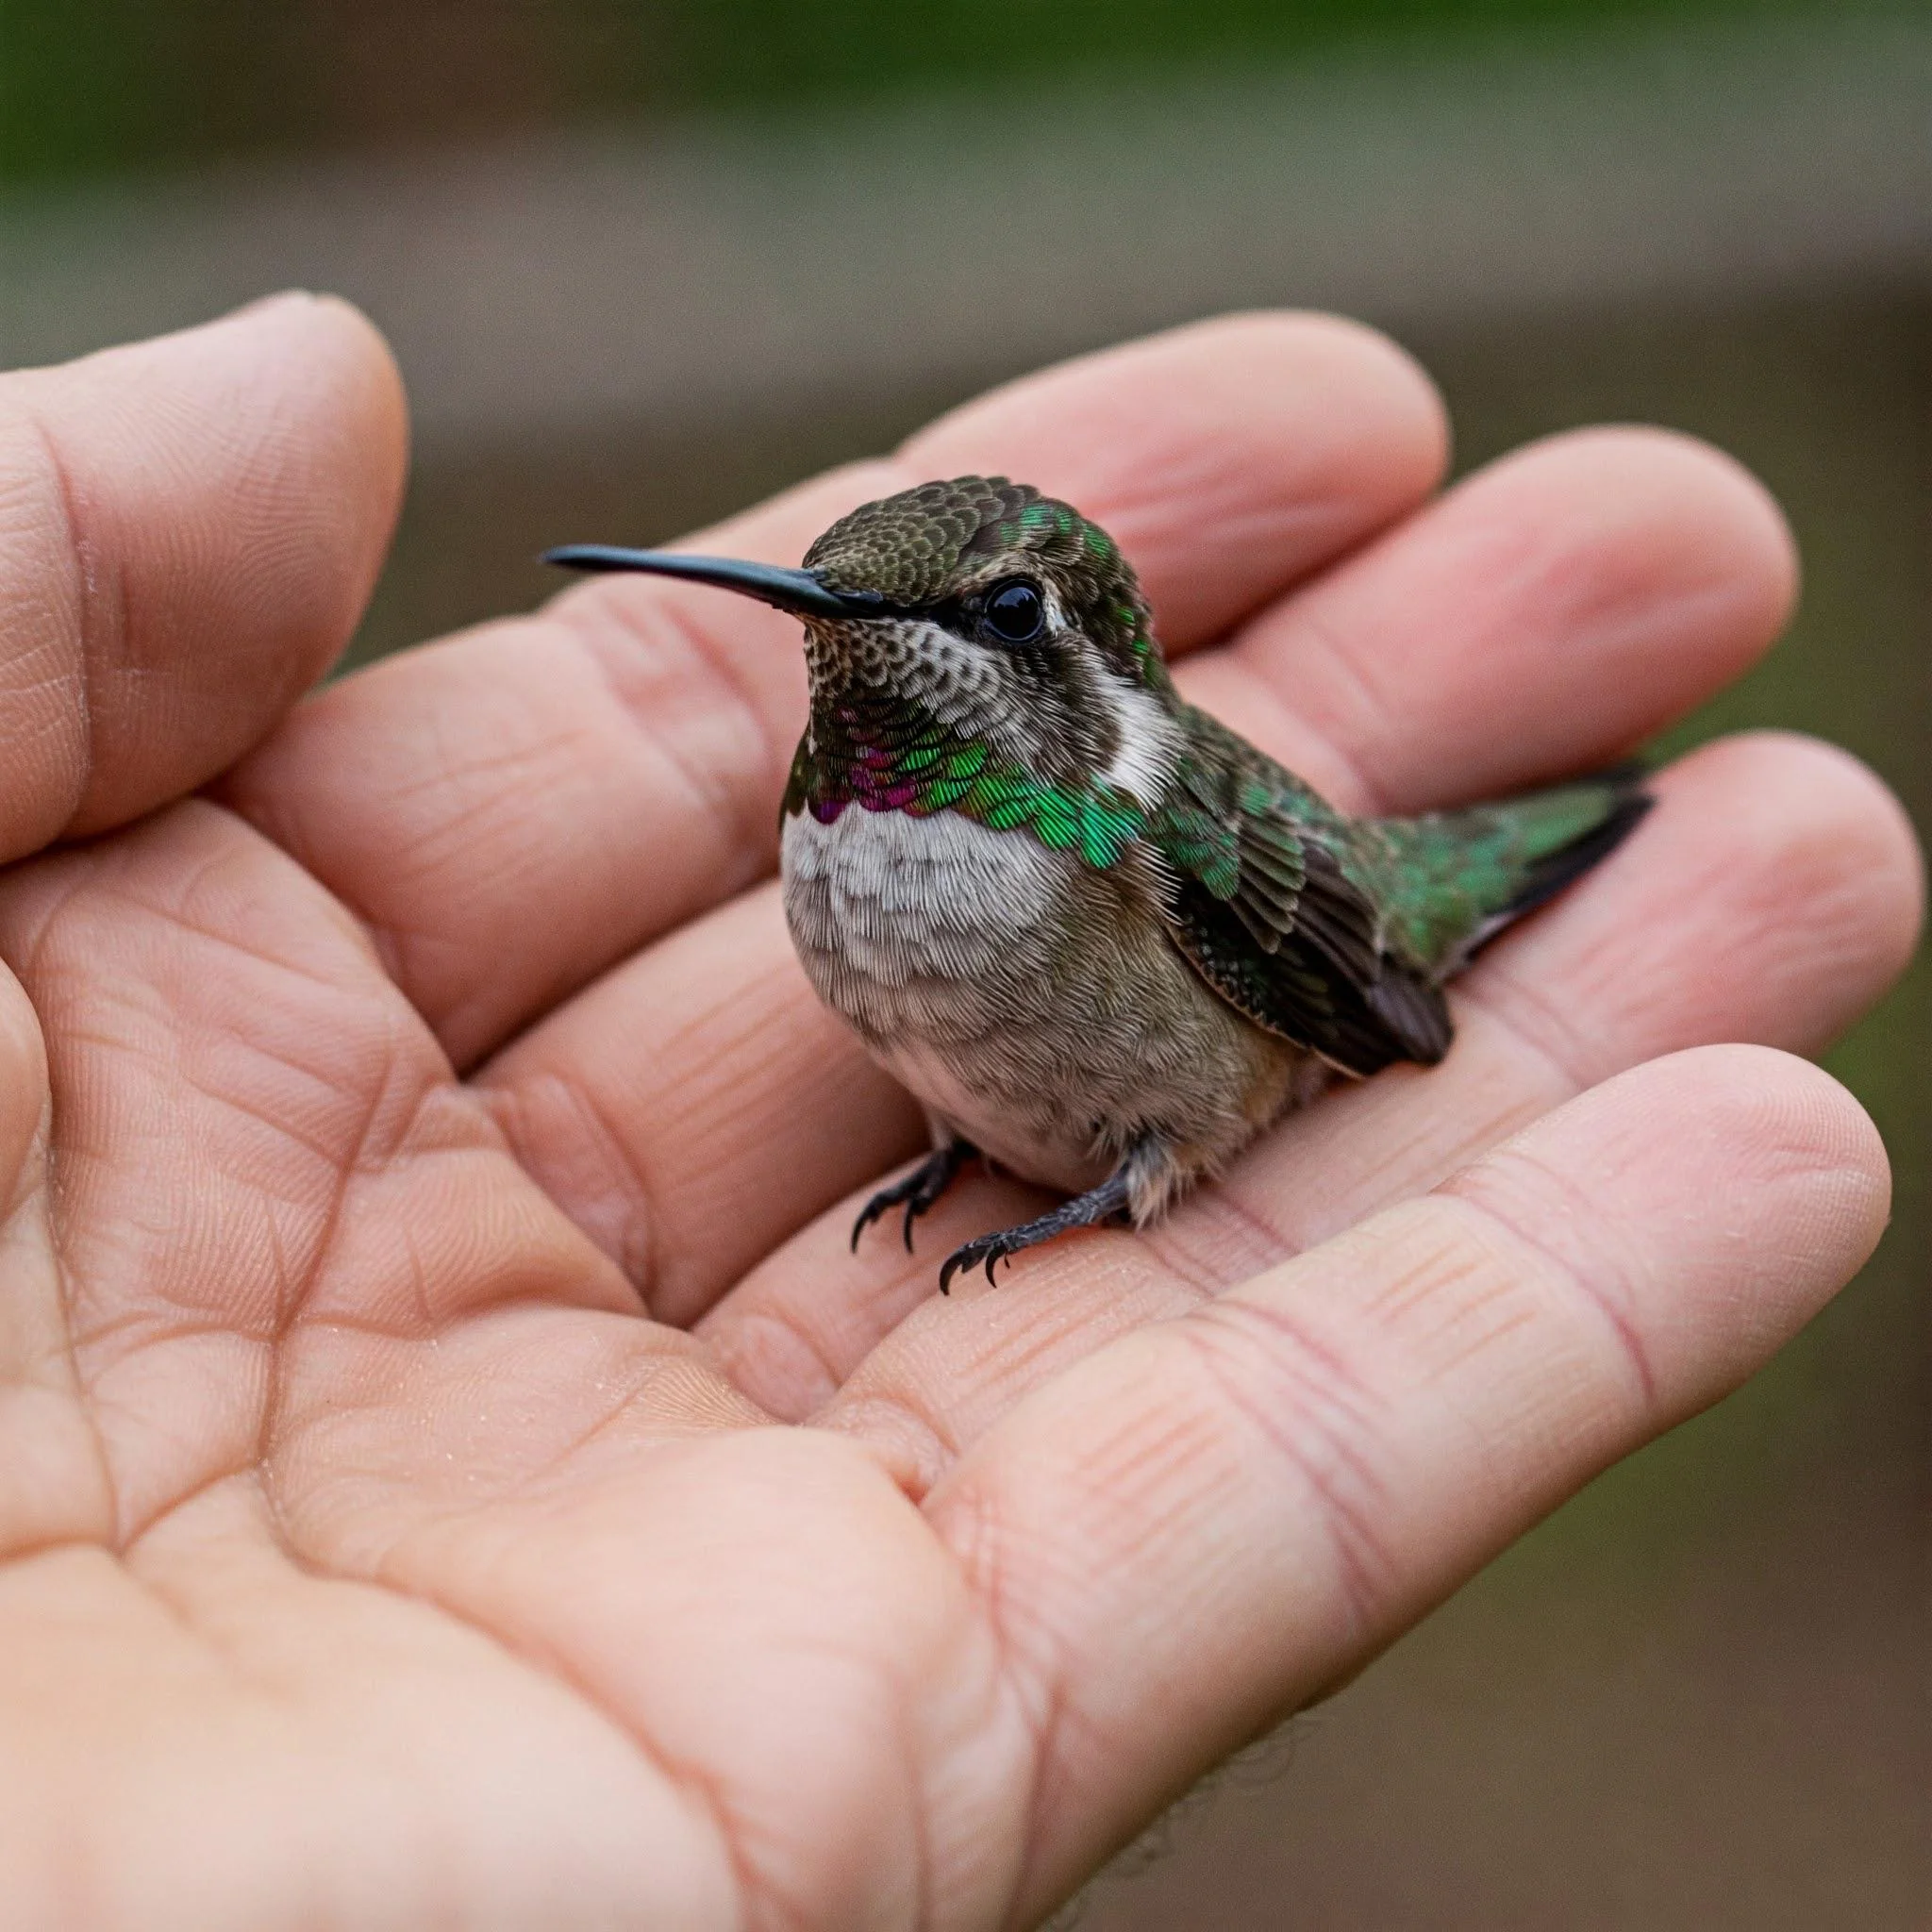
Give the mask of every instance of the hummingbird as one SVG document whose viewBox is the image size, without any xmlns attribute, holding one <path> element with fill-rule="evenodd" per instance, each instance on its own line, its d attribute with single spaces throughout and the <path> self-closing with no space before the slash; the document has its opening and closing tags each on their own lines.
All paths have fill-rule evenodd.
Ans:
<svg viewBox="0 0 1932 1932">
<path fill-rule="evenodd" d="M 1439 1063 L 1453 1040 L 1443 986 L 1489 941 L 1607 856 L 1652 804 L 1632 766 L 1505 800 L 1408 818 L 1346 815 L 1236 731 L 1178 695 L 1133 568 L 1108 534 L 1068 504 L 997 475 L 928 482 L 856 508 L 815 539 L 798 569 L 675 552 L 577 544 L 546 552 L 546 561 L 581 570 L 650 572 L 746 594 L 803 620 L 810 704 L 779 812 L 784 909 L 798 956 L 816 991 L 924 1108 L 934 1151 L 863 1208 L 851 1240 L 896 1207 L 908 1253 L 914 1225 L 974 1157 L 1069 1197 L 1050 1213 L 966 1241 L 943 1261 L 939 1287 L 1074 1229 L 1126 1221 L 1141 1228 L 1338 1075 L 1363 1078 L 1395 1062 Z"/>
</svg>

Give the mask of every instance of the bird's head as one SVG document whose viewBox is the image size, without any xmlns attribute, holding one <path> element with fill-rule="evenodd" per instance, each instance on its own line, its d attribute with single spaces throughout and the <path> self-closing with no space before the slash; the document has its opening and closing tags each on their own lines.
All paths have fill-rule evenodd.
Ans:
<svg viewBox="0 0 1932 1932">
<path fill-rule="evenodd" d="M 1002 761 L 1056 783 L 1104 780 L 1150 803 L 1166 781 L 1174 737 L 1171 685 L 1135 575 L 1110 538 L 1069 506 L 1000 477 L 968 476 L 930 483 L 862 506 L 825 529 L 796 570 L 679 553 L 575 546 L 549 552 L 549 561 L 588 570 L 634 570 L 685 578 L 738 591 L 798 615 L 804 622 L 812 695 L 810 737 L 828 750 L 930 743 L 983 745 Z"/>
</svg>

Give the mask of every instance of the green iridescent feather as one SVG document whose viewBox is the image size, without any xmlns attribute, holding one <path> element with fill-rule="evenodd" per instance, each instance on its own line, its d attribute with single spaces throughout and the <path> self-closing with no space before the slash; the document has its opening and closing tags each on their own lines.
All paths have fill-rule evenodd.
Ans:
<svg viewBox="0 0 1932 1932">
<path fill-rule="evenodd" d="M 794 758 L 782 808 L 787 817 L 809 808 L 827 818 L 849 807 L 899 809 L 919 817 L 949 809 L 997 831 L 1027 832 L 1050 850 L 1072 852 L 1093 870 L 1106 871 L 1119 864 L 1146 826 L 1145 815 L 1130 796 L 1100 784 L 1074 789 L 1042 781 L 1013 766 L 991 761 L 985 745 L 915 746 L 889 765 L 871 768 L 866 784 L 855 783 L 852 769 L 830 766 L 802 742 Z M 878 802 L 903 791 L 908 794 L 889 807 Z"/>
<path fill-rule="evenodd" d="M 1413 819 L 1351 820 L 1208 714 L 1183 706 L 1176 710 L 1190 744 L 1180 778 L 1148 829 L 1182 882 L 1169 923 L 1176 941 L 1214 988 L 1259 1025 L 1313 1047 L 1350 1071 L 1366 1074 L 1396 1058 L 1440 1059 L 1452 1035 L 1440 982 L 1490 936 L 1552 894 L 1610 850 L 1648 806 L 1633 772 L 1623 771 L 1506 802 Z"/>
</svg>

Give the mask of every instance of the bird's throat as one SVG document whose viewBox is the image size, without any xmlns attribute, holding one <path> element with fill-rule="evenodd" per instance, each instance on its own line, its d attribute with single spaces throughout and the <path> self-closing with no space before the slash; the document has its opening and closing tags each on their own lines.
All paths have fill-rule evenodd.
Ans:
<svg viewBox="0 0 1932 1932">
<path fill-rule="evenodd" d="M 818 718 L 795 753 L 783 808 L 786 817 L 808 811 L 822 824 L 830 824 L 848 808 L 924 816 L 942 811 L 955 811 L 993 830 L 1030 836 L 1051 850 L 1068 851 L 1097 871 L 1118 865 L 1145 827 L 1146 814 L 1131 796 L 1093 780 L 1060 783 L 1037 775 L 1001 758 L 985 742 L 957 739 L 932 722 L 880 730 L 873 721 L 834 710 L 828 721 Z"/>
</svg>

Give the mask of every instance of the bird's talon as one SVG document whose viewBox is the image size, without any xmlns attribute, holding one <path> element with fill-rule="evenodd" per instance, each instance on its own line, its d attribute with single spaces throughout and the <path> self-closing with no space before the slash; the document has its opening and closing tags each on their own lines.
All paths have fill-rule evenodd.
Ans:
<svg viewBox="0 0 1932 1932">
<path fill-rule="evenodd" d="M 864 1231 L 893 1207 L 904 1206 L 903 1238 L 908 1254 L 913 1252 L 912 1224 L 938 1203 L 962 1165 L 974 1152 L 969 1143 L 956 1141 L 938 1150 L 899 1181 L 874 1193 L 858 1214 L 852 1232 L 851 1246 L 854 1253 Z"/>
<path fill-rule="evenodd" d="M 849 1247 L 853 1255 L 857 1253 L 859 1241 L 867 1227 L 877 1218 L 878 1204 L 875 1197 L 862 1208 L 856 1219 L 851 1231 Z"/>
</svg>

